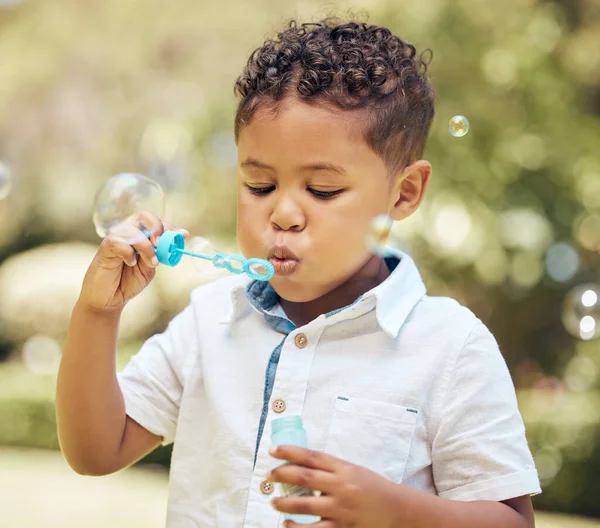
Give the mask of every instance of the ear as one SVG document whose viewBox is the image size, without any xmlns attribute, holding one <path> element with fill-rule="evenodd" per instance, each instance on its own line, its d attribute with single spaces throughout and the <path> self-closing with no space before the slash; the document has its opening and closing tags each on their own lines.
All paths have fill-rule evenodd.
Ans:
<svg viewBox="0 0 600 528">
<path fill-rule="evenodd" d="M 413 213 L 418 208 L 422 201 L 429 182 L 432 171 L 432 166 L 427 160 L 419 160 L 401 171 L 395 178 L 392 189 L 392 196 L 395 202 L 392 205 L 390 216 L 396 221 L 405 219 Z"/>
</svg>

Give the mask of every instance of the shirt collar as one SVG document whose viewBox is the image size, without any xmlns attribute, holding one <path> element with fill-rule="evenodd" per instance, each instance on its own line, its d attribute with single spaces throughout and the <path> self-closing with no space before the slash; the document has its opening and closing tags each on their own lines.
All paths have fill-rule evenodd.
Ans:
<svg viewBox="0 0 600 528">
<path fill-rule="evenodd" d="M 364 300 L 373 296 L 376 300 L 376 315 L 379 326 L 391 337 L 395 338 L 412 311 L 418 303 L 426 294 L 426 288 L 414 261 L 408 254 L 399 250 L 387 247 L 388 255 L 386 259 L 388 265 L 392 262 L 398 263 L 388 278 L 383 282 L 363 295 Z"/>
<path fill-rule="evenodd" d="M 391 337 L 395 337 L 413 309 L 426 293 L 426 289 L 415 263 L 409 255 L 402 251 L 388 247 L 386 261 L 392 270 L 390 276 L 383 282 L 359 298 L 354 304 L 374 298 L 376 303 L 376 315 L 379 326 Z M 250 306 L 258 312 L 263 313 L 271 309 L 277 304 L 279 297 L 269 283 L 264 281 L 245 282 L 234 285 L 231 291 L 232 308 L 230 313 L 221 322 L 230 324 Z"/>
</svg>

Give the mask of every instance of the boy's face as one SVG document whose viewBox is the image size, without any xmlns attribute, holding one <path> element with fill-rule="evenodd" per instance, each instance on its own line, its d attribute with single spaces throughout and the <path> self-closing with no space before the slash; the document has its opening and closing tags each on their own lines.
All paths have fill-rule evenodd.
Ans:
<svg viewBox="0 0 600 528">
<path fill-rule="evenodd" d="M 358 133 L 354 116 L 296 102 L 283 106 L 278 115 L 261 108 L 240 133 L 238 143 L 238 238 L 244 257 L 269 258 L 272 248 L 286 246 L 297 258 L 274 262 L 276 273 L 270 283 L 280 296 L 290 302 L 308 302 L 320 298 L 353 277 L 373 256 L 366 247 L 365 240 L 371 220 L 379 214 L 392 214 L 399 197 L 399 190 L 389 175 L 382 159 L 374 153 Z"/>
</svg>

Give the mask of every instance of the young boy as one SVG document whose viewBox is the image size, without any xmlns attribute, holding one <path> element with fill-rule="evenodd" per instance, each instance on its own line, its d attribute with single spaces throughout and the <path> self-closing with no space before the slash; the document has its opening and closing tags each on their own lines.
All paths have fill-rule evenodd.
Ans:
<svg viewBox="0 0 600 528">
<path fill-rule="evenodd" d="M 364 242 L 372 218 L 383 213 L 400 222 L 415 211 L 424 197 L 432 166 L 421 158 L 434 112 L 434 92 L 426 74 L 427 67 L 412 47 L 381 27 L 328 20 L 316 25 L 291 26 L 254 52 L 235 86 L 240 102 L 234 126 L 238 148 L 238 238 L 244 256 L 271 259 L 277 274 L 267 283 L 232 275 L 193 290 L 190 303 L 169 325 L 166 331 L 149 339 L 120 375 L 115 375 L 115 347 L 122 306 L 152 281 L 156 264 L 153 245 L 162 231 L 174 227 L 160 222 L 154 235 L 131 244 L 110 236 L 103 241 L 89 269 L 72 318 L 58 380 L 57 415 L 61 447 L 69 464 L 80 474 L 104 475 L 128 466 L 159 445 L 174 442 L 167 525 L 171 528 L 272 528 L 283 525 L 283 512 L 321 516 L 315 527 L 394 528 L 398 527 L 495 528 L 532 528 L 534 524 L 530 495 L 541 492 L 509 372 L 492 334 L 470 311 L 451 299 L 429 297 L 411 257 L 397 250 L 384 259 L 369 252 Z M 272 419 L 293 414 L 302 414 L 311 449 L 285 447 L 269 453 Z M 274 482 L 287 482 L 323 492 L 318 496 L 273 499 Z M 273 471 L 278 459 L 292 462 Z"/>
</svg>

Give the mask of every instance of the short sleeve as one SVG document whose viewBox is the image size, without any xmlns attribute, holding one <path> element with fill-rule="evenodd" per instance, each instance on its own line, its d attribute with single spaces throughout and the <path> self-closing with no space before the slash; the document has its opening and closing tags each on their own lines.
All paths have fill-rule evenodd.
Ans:
<svg viewBox="0 0 600 528">
<path fill-rule="evenodd" d="M 515 390 L 509 371 L 495 339 L 484 325 L 479 321 L 468 338 L 455 364 L 442 405 L 438 410 L 439 424 L 432 445 L 432 463 L 434 480 L 439 496 L 454 500 L 465 501 L 482 500 L 501 501 L 521 496 L 541 493 L 540 483 L 533 459 L 526 440 L 524 424 L 518 408 Z"/>
<path fill-rule="evenodd" d="M 123 370 L 116 375 L 124 398 L 126 414 L 150 432 L 163 438 L 162 445 L 168 445 L 174 440 L 186 373 L 189 369 L 189 363 L 197 353 L 197 343 L 193 307 L 189 305 L 171 321 L 164 332 L 153 336 L 144 343 L 138 353 L 133 356 Z"/>
</svg>

